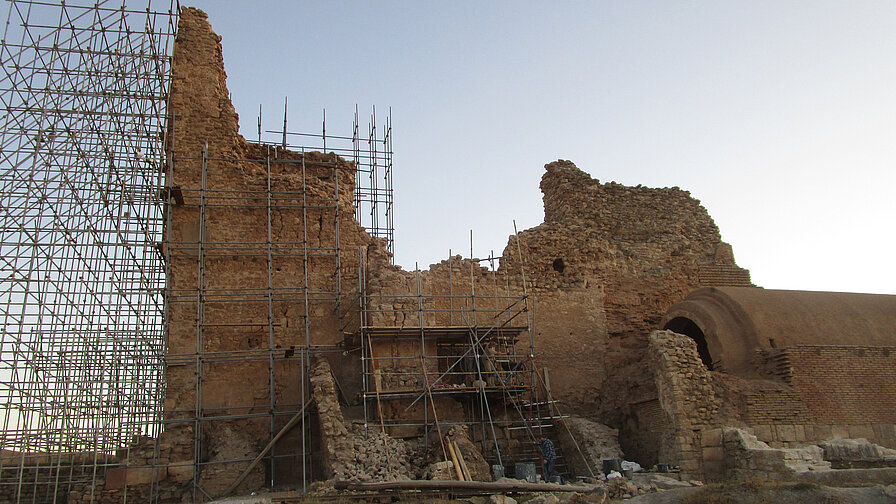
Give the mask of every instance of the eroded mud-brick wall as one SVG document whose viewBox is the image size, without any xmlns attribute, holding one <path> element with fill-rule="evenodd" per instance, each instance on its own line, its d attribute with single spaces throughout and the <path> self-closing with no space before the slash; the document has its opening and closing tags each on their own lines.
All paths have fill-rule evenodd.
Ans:
<svg viewBox="0 0 896 504">
<path fill-rule="evenodd" d="M 525 297 L 521 282 L 521 272 L 493 271 L 481 266 L 479 261 L 455 256 L 430 266 L 426 271 L 406 272 L 393 267 L 372 263 L 367 278 L 366 296 L 367 324 L 382 328 L 452 328 L 459 329 L 451 339 L 428 337 L 422 348 L 420 338 L 401 339 L 372 335 L 369 342 L 372 352 L 372 385 L 383 391 L 423 389 L 427 380 L 433 381 L 440 377 L 456 359 L 470 348 L 468 328 L 478 327 L 480 332 L 493 331 L 485 344 L 489 357 L 480 359 L 486 376 L 497 359 L 509 356 L 522 363 L 528 360 L 529 338 Z M 423 435 L 422 422 L 425 417 L 423 400 L 406 411 L 411 400 L 390 399 L 382 401 L 381 411 L 387 422 L 411 421 L 422 425 L 388 428 L 389 434 L 400 437 Z M 436 398 L 436 413 L 441 421 L 470 421 L 473 417 L 472 407 L 475 396 L 466 395 L 464 400 L 461 396 Z M 523 327 L 515 345 L 496 344 L 496 335 L 500 340 L 504 330 L 512 327 Z M 437 387 L 459 386 L 463 380 L 461 368 L 454 368 Z M 424 376 L 420 358 L 425 355 L 426 372 Z M 489 386 L 499 384 L 496 378 Z"/>
<path fill-rule="evenodd" d="M 172 205 L 167 254 L 170 267 L 169 363 L 166 417 L 187 426 L 196 416 L 258 415 L 230 422 L 208 422 L 202 426 L 202 460 L 215 461 L 254 456 L 271 436 L 269 410 L 296 408 L 300 400 L 296 377 L 299 363 L 289 349 L 304 343 L 305 323 L 309 321 L 312 344 L 331 345 L 358 328 L 358 269 L 361 257 L 365 258 L 368 293 L 407 295 L 405 300 L 381 301 L 391 314 L 374 323 L 399 326 L 419 324 L 416 275 L 391 266 L 381 243 L 369 237 L 351 217 L 354 167 L 327 154 L 307 154 L 301 176 L 301 155 L 250 145 L 238 133 L 238 119 L 227 94 L 220 42 L 199 10 L 184 9 L 175 51 L 170 133 L 173 161 L 168 184 L 180 188 L 184 203 Z M 457 260 L 441 264 L 420 275 L 420 291 L 428 308 L 445 309 L 446 296 L 470 295 L 469 315 L 475 296 L 522 295 L 525 270 L 539 366 L 549 368 L 553 393 L 575 412 L 619 425 L 629 403 L 655 398 L 655 390 L 643 367 L 647 337 L 668 307 L 698 285 L 749 285 L 749 274 L 737 267 L 706 210 L 685 191 L 601 184 L 566 161 L 549 164 L 541 186 L 545 196 L 545 223 L 510 239 L 496 278 L 476 264 Z M 297 250 L 303 246 L 327 251 L 313 256 L 306 268 Z M 444 320 L 432 315 L 424 325 L 469 325 L 471 320 Z M 301 294 L 305 288 L 315 293 L 306 316 Z M 324 203 L 301 210 L 301 193 Z M 215 354 L 260 357 L 228 360 L 208 358 Z M 476 325 L 488 326 L 482 304 L 478 307 Z M 210 469 L 202 481 L 226 480 Z M 207 142 L 206 175 L 202 177 L 202 152 Z M 249 486 L 260 483 L 261 471 L 247 480 Z M 240 472 L 241 465 L 215 471 Z M 270 347 L 284 351 L 271 359 Z M 273 430 L 289 418 L 277 417 Z"/>
<path fill-rule="evenodd" d="M 165 415 L 171 430 L 196 428 L 199 442 L 200 486 L 215 497 L 248 465 L 234 460 L 253 459 L 302 404 L 302 348 L 306 343 L 306 325 L 312 346 L 340 344 L 344 332 L 357 328 L 357 311 L 348 307 L 357 300 L 359 250 L 382 247 L 353 220 L 354 166 L 332 154 L 316 153 L 301 154 L 247 143 L 238 133 L 238 117 L 228 96 L 220 41 L 200 10 L 183 8 L 174 52 L 171 97 L 170 147 L 173 155 L 167 181 L 172 199 L 166 253 L 170 268 L 169 348 Z M 300 457 L 281 461 L 273 476 L 275 482 L 301 481 Z M 281 453 L 295 453 L 302 445 L 296 428 L 274 448 Z M 262 463 L 242 486 L 253 491 L 271 478 Z M 378 257 L 388 262 L 388 256 L 380 250 Z"/>
<path fill-rule="evenodd" d="M 896 424 L 896 347 L 877 347 L 836 345 L 799 345 L 785 349 L 782 353 L 787 365 L 786 378 L 798 392 L 806 408 L 806 417 L 814 423 L 825 424 L 866 425 Z M 872 438 L 880 437 L 871 432 L 869 436 L 857 436 Z"/>
<path fill-rule="evenodd" d="M 736 266 L 729 245 L 722 242 L 717 227 L 705 209 L 688 192 L 675 188 L 657 189 L 599 182 L 577 168 L 571 161 L 558 161 L 548 164 L 540 186 L 544 195 L 545 223 L 520 233 L 523 260 L 535 299 L 536 347 L 545 365 L 551 368 L 553 391 L 581 414 L 596 415 L 603 421 L 618 425 L 630 404 L 656 398 L 652 379 L 643 367 L 648 333 L 656 328 L 666 310 L 698 285 L 750 285 L 748 272 Z M 507 268 L 517 269 L 516 241 L 512 236 L 504 254 Z"/>
</svg>

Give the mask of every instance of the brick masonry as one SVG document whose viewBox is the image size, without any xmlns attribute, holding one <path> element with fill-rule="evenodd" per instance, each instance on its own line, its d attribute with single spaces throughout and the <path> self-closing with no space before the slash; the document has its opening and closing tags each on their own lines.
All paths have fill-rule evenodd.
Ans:
<svg viewBox="0 0 896 504">
<path fill-rule="evenodd" d="M 806 416 L 816 423 L 850 425 L 896 424 L 896 348 L 885 347 L 819 346 L 802 345 L 785 349 L 790 365 L 790 381 L 798 392 L 806 408 Z"/>
<path fill-rule="evenodd" d="M 783 349 L 789 364 L 780 380 L 744 379 L 707 370 L 701 361 L 692 338 L 667 331 L 654 331 L 650 337 L 650 362 L 667 428 L 660 443 L 659 462 L 678 465 L 686 477 L 717 479 L 726 476 L 726 453 L 722 438 L 723 428 L 738 427 L 768 445 L 766 449 L 794 449 L 834 438 L 864 438 L 876 444 L 891 448 L 896 447 L 896 412 L 892 405 L 896 397 L 896 388 L 892 378 L 896 372 L 895 347 L 817 346 L 804 345 Z M 768 454 L 769 461 L 766 473 L 784 475 L 792 473 L 780 469 L 776 458 L 783 458 L 784 454 Z"/>
</svg>

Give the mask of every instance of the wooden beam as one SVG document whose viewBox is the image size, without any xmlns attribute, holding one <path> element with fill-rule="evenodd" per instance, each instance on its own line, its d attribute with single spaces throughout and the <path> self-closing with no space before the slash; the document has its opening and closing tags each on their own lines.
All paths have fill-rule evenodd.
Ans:
<svg viewBox="0 0 896 504">
<path fill-rule="evenodd" d="M 338 480 L 334 484 L 334 488 L 338 490 L 411 490 L 420 489 L 443 490 L 471 490 L 488 491 L 496 493 L 513 492 L 573 492 L 586 493 L 594 490 L 595 486 L 567 485 L 562 485 L 550 483 L 529 483 L 524 481 L 502 482 L 460 481 L 436 480 L 420 480 L 366 483 L 360 483 Z"/>
</svg>

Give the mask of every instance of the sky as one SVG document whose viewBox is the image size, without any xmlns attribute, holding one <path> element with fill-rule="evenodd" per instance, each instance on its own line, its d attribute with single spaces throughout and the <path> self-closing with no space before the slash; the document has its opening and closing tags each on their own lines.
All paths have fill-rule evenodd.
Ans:
<svg viewBox="0 0 896 504">
<path fill-rule="evenodd" d="M 520 230 L 541 224 L 543 212 L 539 182 L 547 162 L 567 158 L 599 181 L 656 187 L 680 186 L 702 202 L 733 249 L 738 264 L 750 270 L 755 284 L 768 288 L 840 291 L 896 294 L 896 198 L 896 1 L 570 1 L 548 2 L 504 1 L 275 1 L 191 0 L 208 13 L 214 30 L 221 35 L 228 83 L 244 135 L 255 138 L 259 105 L 268 129 L 281 128 L 284 97 L 289 97 L 289 131 L 317 132 L 326 108 L 328 133 L 350 135 L 355 104 L 364 118 L 375 105 L 379 115 L 392 107 L 396 262 L 406 269 L 425 268 L 455 252 L 469 257 L 471 230 L 475 257 L 501 253 L 516 222 Z"/>
</svg>

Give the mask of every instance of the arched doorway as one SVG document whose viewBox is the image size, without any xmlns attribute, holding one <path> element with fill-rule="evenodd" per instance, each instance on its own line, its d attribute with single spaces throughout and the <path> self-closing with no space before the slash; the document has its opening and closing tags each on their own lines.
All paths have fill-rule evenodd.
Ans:
<svg viewBox="0 0 896 504">
<path fill-rule="evenodd" d="M 699 356 L 704 365 L 710 370 L 714 369 L 712 358 L 710 354 L 707 342 L 703 332 L 698 325 L 688 318 L 682 317 L 676 317 L 671 320 L 665 325 L 664 329 L 672 331 L 676 333 L 686 335 L 693 339 L 696 343 Z"/>
</svg>

